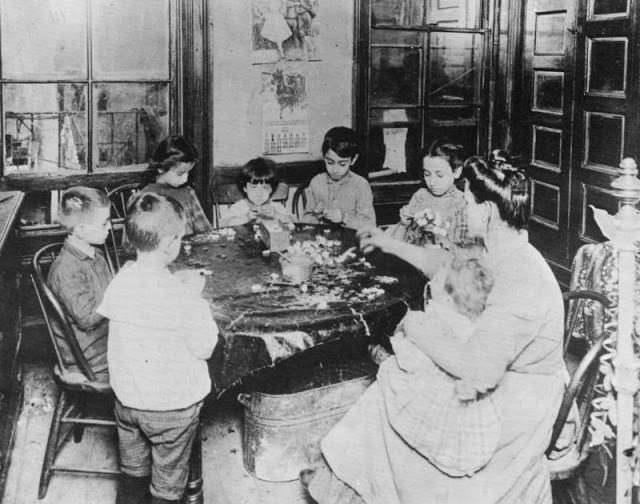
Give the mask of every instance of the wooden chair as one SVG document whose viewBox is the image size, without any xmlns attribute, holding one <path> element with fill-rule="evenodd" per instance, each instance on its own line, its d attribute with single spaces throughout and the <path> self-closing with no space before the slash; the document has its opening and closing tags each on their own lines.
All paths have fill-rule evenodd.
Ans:
<svg viewBox="0 0 640 504">
<path fill-rule="evenodd" d="M 117 269 L 119 270 L 121 265 L 119 249 L 120 248 L 116 239 L 114 228 L 119 227 L 124 231 L 124 221 L 128 213 L 128 204 L 132 195 L 138 192 L 140 188 L 140 183 L 128 183 L 119 186 L 107 192 L 107 196 L 111 203 L 111 209 L 110 218 L 111 224 L 109 233 L 110 233 L 107 249 L 111 248 L 112 255 Z"/>
<path fill-rule="evenodd" d="M 583 466 L 589 455 L 589 424 L 601 356 L 604 352 L 603 344 L 605 339 L 601 329 L 595 334 L 588 334 L 586 343 L 589 347 L 576 368 L 565 391 L 562 403 L 554 424 L 550 443 L 546 453 L 548 458 L 551 481 L 566 481 L 571 484 L 569 489 L 575 492 L 575 502 L 581 504 L 589 504 L 589 498 L 582 472 Z M 583 304 L 587 300 L 597 301 L 603 309 L 609 305 L 609 300 L 602 294 L 592 291 L 573 291 L 564 294 L 565 300 Z M 559 447 L 558 442 L 563 431 L 567 424 L 576 420 L 569 413 L 577 406 L 578 416 L 573 439 L 567 447 Z M 565 325 L 565 353 L 569 346 L 569 342 L 581 310 L 574 310 Z"/>
<path fill-rule="evenodd" d="M 95 470 L 84 467 L 74 467 L 56 464 L 56 458 L 73 432 L 75 442 L 80 442 L 85 426 L 114 427 L 116 422 L 107 415 L 92 415 L 89 406 L 92 402 L 98 405 L 108 405 L 113 402 L 113 394 L 109 384 L 97 380 L 83 353 L 62 305 L 48 286 L 43 269 L 45 265 L 51 264 L 61 249 L 62 244 L 50 244 L 36 252 L 32 261 L 32 281 L 41 310 L 53 345 L 57 360 L 54 370 L 60 389 L 60 393 L 51 425 L 41 472 L 38 498 L 45 498 L 50 480 L 54 472 L 105 475 L 116 475 L 121 472 L 116 469 Z M 53 326 L 59 327 L 80 371 L 70 370 L 63 360 L 58 340 Z M 112 407 L 108 406 L 108 412 L 112 413 Z"/>
<path fill-rule="evenodd" d="M 236 184 L 215 185 L 213 192 L 213 225 L 216 230 L 220 227 L 221 209 L 222 206 L 229 206 L 242 199 L 244 195 L 237 186 Z M 271 200 L 286 206 L 288 200 L 289 185 L 281 181 L 273 193 Z"/>
<path fill-rule="evenodd" d="M 293 213 L 298 221 L 300 221 L 304 213 L 306 207 L 307 201 L 307 197 L 306 192 L 309 185 L 309 181 L 306 182 L 297 187 L 292 199 L 292 209 Z"/>
</svg>

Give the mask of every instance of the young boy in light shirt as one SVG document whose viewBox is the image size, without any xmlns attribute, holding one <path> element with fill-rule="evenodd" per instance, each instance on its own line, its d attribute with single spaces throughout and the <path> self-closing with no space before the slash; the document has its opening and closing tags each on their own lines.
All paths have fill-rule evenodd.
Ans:
<svg viewBox="0 0 640 504">
<path fill-rule="evenodd" d="M 376 218 L 373 203 L 373 196 L 371 188 L 367 180 L 350 170 L 359 157 L 359 145 L 356 133 L 352 129 L 344 127 L 334 127 L 326 133 L 322 146 L 322 151 L 326 172 L 317 175 L 312 179 L 307 190 L 307 203 L 301 221 L 309 223 L 319 223 L 326 222 L 340 224 L 353 229 L 360 229 L 366 227 L 376 227 Z"/>
<path fill-rule="evenodd" d="M 187 481 L 192 444 L 197 431 L 202 403 L 211 388 L 207 362 L 217 341 L 217 327 L 201 294 L 205 278 L 192 271 L 174 275 L 167 268 L 178 255 L 185 226 L 185 221 L 181 205 L 171 198 L 152 193 L 142 193 L 132 204 L 125 224 L 127 236 L 137 255 L 136 260 L 125 264 L 108 287 L 98 311 L 110 320 L 110 336 L 108 346 L 108 359 L 111 385 L 116 396 L 115 413 L 119 439 L 121 478 L 116 503 L 121 504 L 139 502 L 149 487 L 153 504 L 176 502 L 182 497 Z"/>
</svg>

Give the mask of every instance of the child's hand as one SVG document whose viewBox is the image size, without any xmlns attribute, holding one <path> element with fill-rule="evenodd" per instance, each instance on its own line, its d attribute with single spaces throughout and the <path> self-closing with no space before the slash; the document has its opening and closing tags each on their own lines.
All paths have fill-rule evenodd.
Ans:
<svg viewBox="0 0 640 504">
<path fill-rule="evenodd" d="M 334 209 L 326 209 L 324 213 L 324 217 L 328 220 L 335 223 L 341 223 L 343 220 L 343 215 L 341 210 L 337 208 L 332 208 Z"/>
<path fill-rule="evenodd" d="M 318 204 L 313 210 L 312 213 L 313 213 L 318 216 L 323 216 L 325 213 L 326 209 L 322 204 Z"/>
<path fill-rule="evenodd" d="M 249 220 L 251 221 L 256 219 L 258 217 L 259 213 L 259 209 L 255 208 L 251 207 L 253 208 L 250 208 L 247 215 Z"/>
<path fill-rule="evenodd" d="M 413 216 L 410 210 L 408 205 L 402 206 L 399 211 L 400 223 L 401 224 L 405 226 L 409 226 L 410 225 L 412 220 L 413 220 Z"/>
<path fill-rule="evenodd" d="M 177 271 L 173 274 L 180 282 L 186 285 L 189 289 L 194 291 L 200 293 L 204 287 L 206 281 L 205 277 L 200 270 L 194 270 L 186 269 Z"/>
<path fill-rule="evenodd" d="M 274 218 L 275 216 L 275 211 L 272 205 L 265 205 L 258 209 L 258 214 L 263 217 L 270 218 Z"/>
</svg>

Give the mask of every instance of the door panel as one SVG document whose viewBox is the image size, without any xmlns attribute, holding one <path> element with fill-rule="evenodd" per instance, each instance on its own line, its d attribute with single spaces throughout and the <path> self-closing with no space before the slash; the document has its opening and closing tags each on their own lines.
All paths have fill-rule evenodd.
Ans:
<svg viewBox="0 0 640 504">
<path fill-rule="evenodd" d="M 573 32 L 575 23 L 574 3 L 570 0 L 530 0 L 527 4 L 525 25 L 524 56 L 524 106 L 523 117 L 527 118 L 523 127 L 521 145 L 529 164 L 529 173 L 532 177 L 530 236 L 531 242 L 551 261 L 563 265 L 568 262 L 568 249 L 569 203 L 571 172 L 572 102 L 574 54 L 575 44 Z"/>
<path fill-rule="evenodd" d="M 636 38 L 635 28 L 630 20 L 628 2 L 624 0 L 609 1 L 595 0 L 585 0 L 578 17 L 578 23 L 582 28 L 576 42 L 576 71 L 575 100 L 576 105 L 573 147 L 577 157 L 575 163 L 576 167 L 572 181 L 572 198 L 574 202 L 571 216 L 570 253 L 574 254 L 582 244 L 605 240 L 596 225 L 589 205 L 604 208 L 613 213 L 617 211 L 618 205 L 610 190 L 610 182 L 616 174 L 621 160 L 627 156 L 637 157 L 637 101 L 636 97 L 638 85 L 632 74 L 632 64 L 637 52 L 632 41 Z"/>
</svg>

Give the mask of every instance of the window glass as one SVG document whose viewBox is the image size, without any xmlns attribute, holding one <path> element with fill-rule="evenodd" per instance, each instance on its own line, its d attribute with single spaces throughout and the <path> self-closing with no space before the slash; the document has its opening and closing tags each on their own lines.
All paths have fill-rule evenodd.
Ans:
<svg viewBox="0 0 640 504">
<path fill-rule="evenodd" d="M 374 29 L 371 34 L 372 40 L 372 44 L 389 45 L 419 46 L 421 43 L 421 33 L 416 31 L 393 30 L 383 29 L 376 30 Z"/>
<path fill-rule="evenodd" d="M 1 0 L 2 15 L 0 19 L 0 27 L 2 50 L 2 77 L 6 79 L 24 79 L 37 80 L 75 78 L 86 78 L 86 0 Z"/>
<path fill-rule="evenodd" d="M 92 6 L 93 79 L 167 79 L 169 75 L 169 0 L 145 0 L 144 2 L 127 0 L 93 0 Z"/>
<path fill-rule="evenodd" d="M 431 33 L 429 73 L 429 104 L 436 105 L 472 104 L 479 100 L 482 54 L 482 35 L 470 33 Z"/>
<path fill-rule="evenodd" d="M 168 133 L 169 86 L 165 83 L 151 84 L 134 83 L 128 84 L 119 83 L 105 84 L 94 85 L 94 115 L 96 119 L 95 140 L 97 144 L 96 157 L 96 166 L 100 168 L 144 163 L 149 159 L 159 141 Z"/>
<path fill-rule="evenodd" d="M 416 175 L 420 167 L 420 155 L 422 144 L 422 114 L 420 108 L 405 108 L 401 109 L 386 108 L 382 109 L 373 109 L 370 114 L 371 128 L 369 139 L 369 171 L 370 178 L 377 171 L 385 171 L 389 174 L 406 173 L 412 176 Z"/>
<path fill-rule="evenodd" d="M 18 172 L 28 170 L 48 172 L 84 170 L 86 166 L 87 126 L 86 103 L 86 85 L 82 84 L 4 84 L 3 89 L 3 98 L 5 145 L 5 173 Z"/>
<path fill-rule="evenodd" d="M 372 0 L 371 5 L 373 25 L 380 24 L 403 25 L 419 25 L 423 23 L 424 11 L 424 0 L 398 0 L 394 1 L 384 0 Z"/>
<path fill-rule="evenodd" d="M 420 100 L 420 59 L 421 51 L 413 48 L 374 47 L 371 51 L 371 79 L 370 84 L 372 105 L 418 104 Z"/>
</svg>

